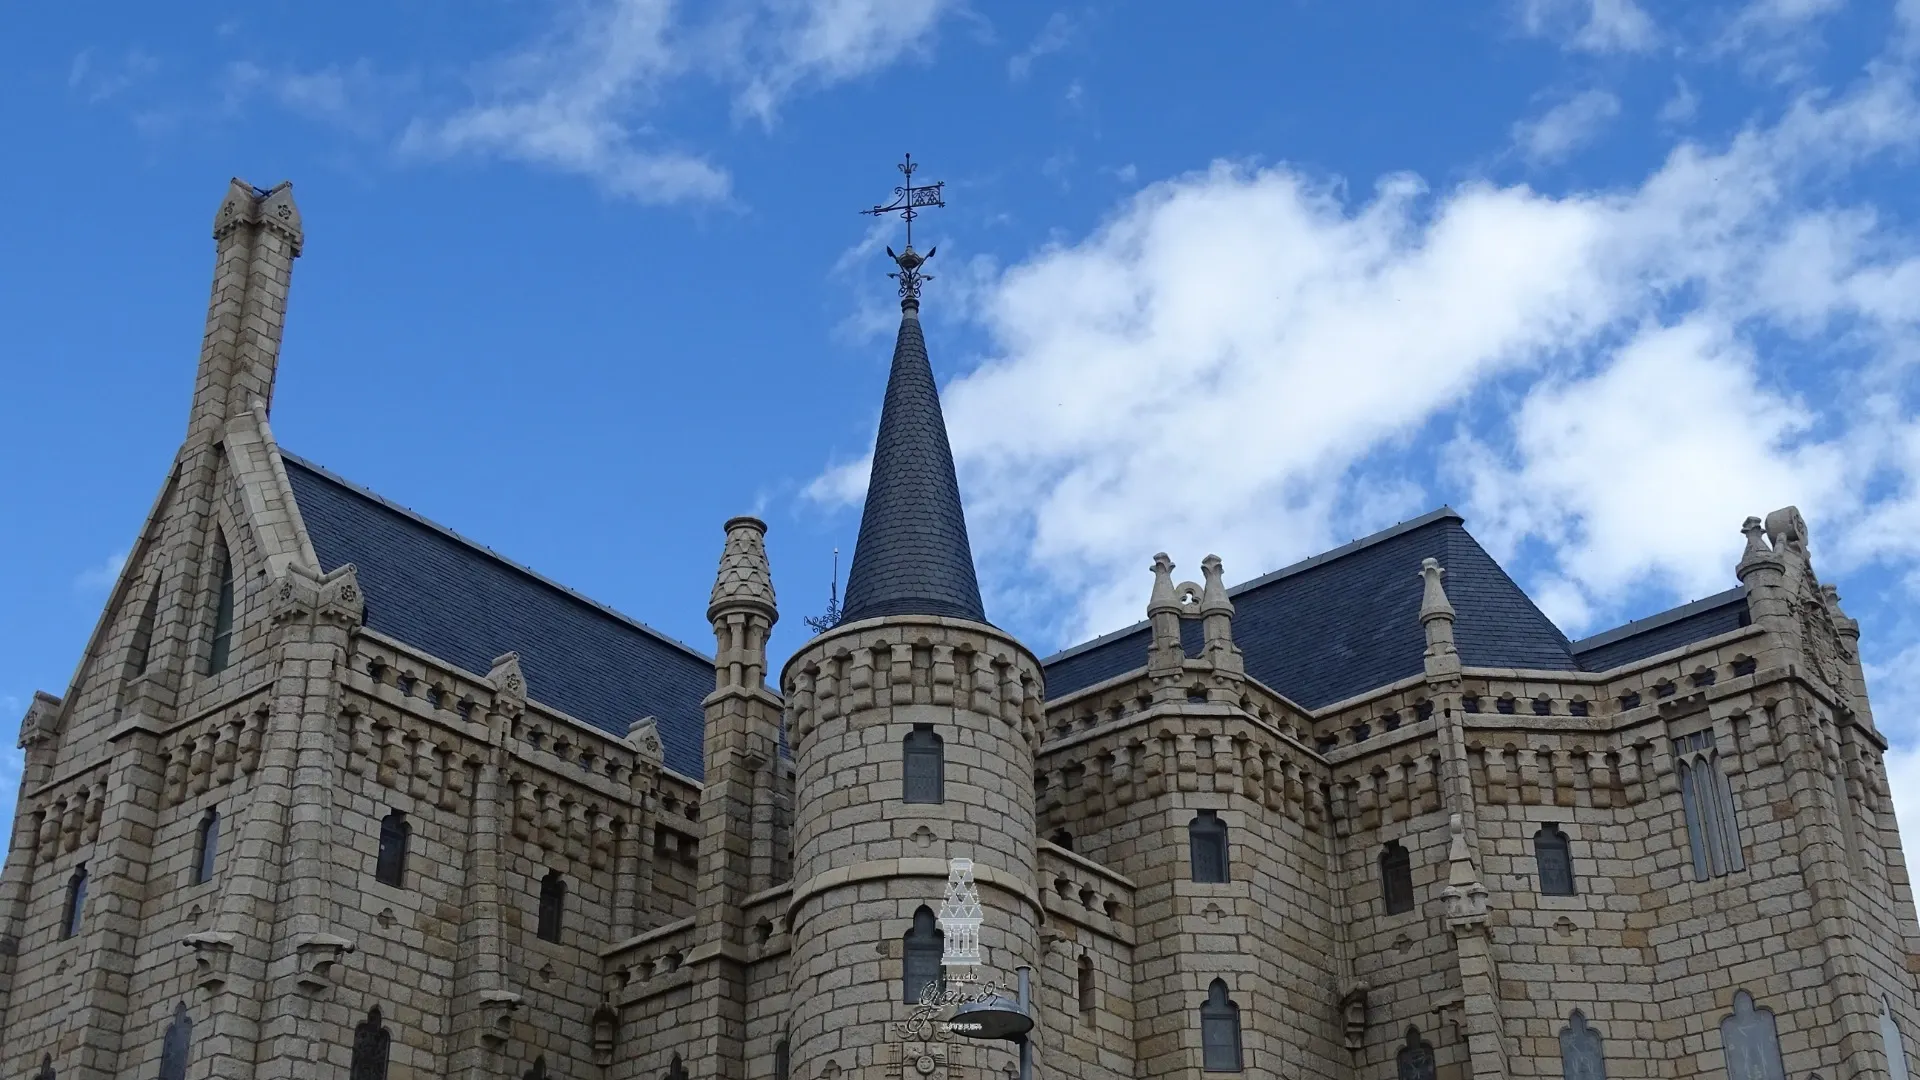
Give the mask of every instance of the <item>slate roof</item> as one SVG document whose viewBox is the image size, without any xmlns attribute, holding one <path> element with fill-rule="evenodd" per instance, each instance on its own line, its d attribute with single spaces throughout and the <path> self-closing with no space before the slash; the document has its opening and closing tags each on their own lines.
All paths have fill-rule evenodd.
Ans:
<svg viewBox="0 0 1920 1080">
<path fill-rule="evenodd" d="M 365 597 L 367 626 L 474 673 L 486 674 L 496 656 L 517 651 L 531 697 L 624 739 L 631 721 L 655 715 L 668 768 L 695 779 L 703 777 L 702 700 L 715 684 L 711 657 L 507 560 L 493 552 L 300 458 L 283 453 L 294 494 L 324 571 L 353 562 Z"/>
<path fill-rule="evenodd" d="M 1751 620 L 1744 587 L 1737 587 L 1575 642 L 1572 649 L 1583 668 L 1592 671 L 1605 671 L 1710 637 L 1749 625 Z"/>
<path fill-rule="evenodd" d="M 916 309 L 905 305 L 889 375 L 861 525 L 846 589 L 842 618 L 847 621 L 894 615 L 937 615 L 985 622 L 949 441 Z"/>
</svg>

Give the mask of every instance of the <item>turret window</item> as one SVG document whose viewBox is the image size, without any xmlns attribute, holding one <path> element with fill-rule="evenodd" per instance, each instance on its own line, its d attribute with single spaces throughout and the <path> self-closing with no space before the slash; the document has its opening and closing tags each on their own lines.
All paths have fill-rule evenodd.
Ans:
<svg viewBox="0 0 1920 1080">
<path fill-rule="evenodd" d="M 1577 1009 L 1570 1014 L 1568 1026 L 1561 1031 L 1559 1040 L 1564 1080 L 1607 1080 L 1600 1032 L 1589 1026 L 1585 1015 Z"/>
<path fill-rule="evenodd" d="M 213 879 L 219 843 L 220 818 L 217 811 L 209 810 L 201 820 L 197 833 L 193 884 L 205 884 Z"/>
<path fill-rule="evenodd" d="M 394 809 L 385 817 L 381 824 L 376 869 L 376 881 L 394 887 L 404 887 L 411 828 L 403 812 Z"/>
<path fill-rule="evenodd" d="M 192 1021 L 186 1005 L 178 1002 L 172 1019 L 164 1033 L 158 1074 L 159 1080 L 186 1080 L 188 1064 L 191 1047 Z"/>
<path fill-rule="evenodd" d="M 1436 1062 L 1432 1046 L 1422 1038 L 1416 1027 L 1409 1026 L 1406 1032 L 1405 1044 L 1398 1051 L 1396 1058 L 1398 1080 L 1436 1080 Z"/>
<path fill-rule="evenodd" d="M 1674 751 L 1695 878 L 1702 881 L 1745 868 L 1731 788 L 1720 768 L 1712 730 L 1708 729 L 1674 740 Z"/>
<path fill-rule="evenodd" d="M 555 943 L 560 942 L 567 889 L 564 877 L 557 871 L 550 871 L 542 881 L 540 892 L 537 926 L 537 935 L 540 939 Z"/>
<path fill-rule="evenodd" d="M 1735 992 L 1732 1012 L 1721 1021 L 1721 1038 L 1726 1075 L 1733 1080 L 1787 1080 L 1774 1017 L 1772 1010 L 1756 1007 L 1752 997 L 1745 989 Z"/>
<path fill-rule="evenodd" d="M 944 761 L 943 742 L 931 725 L 917 724 L 903 742 L 903 801 L 908 803 L 937 804 L 944 802 Z"/>
<path fill-rule="evenodd" d="M 1413 911 L 1414 901 L 1409 852 L 1397 841 L 1392 841 L 1385 845 L 1379 858 L 1379 864 L 1384 910 L 1388 916 Z"/>
<path fill-rule="evenodd" d="M 1077 962 L 1078 990 L 1078 1003 L 1081 1013 L 1091 1013 L 1096 1008 L 1096 992 L 1094 964 L 1088 954 L 1082 953 Z"/>
<path fill-rule="evenodd" d="M 212 636 L 207 669 L 209 674 L 217 674 L 229 666 L 231 643 L 234 624 L 234 582 L 232 561 L 225 541 L 222 537 L 218 542 L 216 556 L 217 578 Z"/>
<path fill-rule="evenodd" d="M 1216 978 L 1210 985 L 1207 998 L 1201 1007 L 1203 1070 L 1209 1072 L 1240 1072 L 1243 1068 L 1239 1008 L 1230 998 L 1227 984 Z"/>
<path fill-rule="evenodd" d="M 71 938 L 77 936 L 80 930 L 84 911 L 88 876 L 84 864 L 77 868 L 69 880 L 61 927 L 61 938 Z"/>
<path fill-rule="evenodd" d="M 1219 818 L 1215 810 L 1202 810 L 1189 823 L 1190 859 L 1192 880 L 1201 883 L 1224 883 L 1229 880 L 1228 839 L 1226 823 Z"/>
<path fill-rule="evenodd" d="M 776 1043 L 774 1055 L 774 1080 L 789 1080 L 790 1066 L 790 1051 L 789 1040 L 783 1037 Z"/>
<path fill-rule="evenodd" d="M 1552 823 L 1547 823 L 1533 836 L 1539 891 L 1544 895 L 1576 895 L 1569 837 Z"/>
<path fill-rule="evenodd" d="M 373 1006 L 363 1021 L 356 1028 L 349 1073 L 350 1080 L 387 1080 L 391 1040 L 390 1033 L 383 1023 L 381 1011 L 378 1006 Z"/>
<path fill-rule="evenodd" d="M 903 961 L 902 1002 L 918 1003 L 930 988 L 937 993 L 943 982 L 941 963 L 944 947 L 944 936 L 938 927 L 936 917 L 930 908 L 923 905 L 916 910 L 911 926 L 903 938 Z"/>
</svg>

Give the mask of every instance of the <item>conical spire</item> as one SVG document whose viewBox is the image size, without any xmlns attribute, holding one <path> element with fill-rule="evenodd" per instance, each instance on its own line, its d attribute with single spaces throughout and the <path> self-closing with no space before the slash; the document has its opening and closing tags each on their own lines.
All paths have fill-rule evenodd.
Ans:
<svg viewBox="0 0 1920 1080">
<path fill-rule="evenodd" d="M 985 622 L 950 446 L 918 316 L 918 300 L 910 297 L 902 302 L 903 315 L 884 401 L 862 522 L 847 585 L 842 617 L 845 622 L 895 615 L 933 615 Z"/>
</svg>

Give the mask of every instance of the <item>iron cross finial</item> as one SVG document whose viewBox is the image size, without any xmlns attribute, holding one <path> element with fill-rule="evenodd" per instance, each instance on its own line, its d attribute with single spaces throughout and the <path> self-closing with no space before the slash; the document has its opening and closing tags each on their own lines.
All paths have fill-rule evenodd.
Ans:
<svg viewBox="0 0 1920 1080">
<path fill-rule="evenodd" d="M 896 254 L 889 245 L 887 253 L 900 269 L 889 276 L 899 281 L 899 291 L 903 301 L 917 301 L 922 283 L 932 280 L 931 275 L 922 274 L 921 269 L 938 249 L 931 249 L 923 256 L 917 253 L 912 246 L 912 225 L 921 207 L 944 207 L 943 182 L 917 187 L 913 184 L 913 175 L 918 166 L 908 153 L 898 167 L 905 177 L 906 183 L 894 189 L 895 197 L 891 203 L 876 206 L 861 213 L 877 216 L 899 212 L 906 225 L 906 244 L 902 252 Z"/>
</svg>

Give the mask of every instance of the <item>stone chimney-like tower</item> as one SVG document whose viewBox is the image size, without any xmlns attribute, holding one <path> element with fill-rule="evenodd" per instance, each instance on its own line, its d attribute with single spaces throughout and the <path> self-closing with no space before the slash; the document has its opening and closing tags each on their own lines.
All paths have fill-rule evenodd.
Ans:
<svg viewBox="0 0 1920 1080">
<path fill-rule="evenodd" d="M 951 859 L 970 859 L 981 906 L 982 980 L 1012 978 L 1015 967 L 1036 964 L 1038 935 L 1034 755 L 1042 701 L 1041 667 L 1030 651 L 985 621 L 941 409 L 918 318 L 917 299 L 905 299 L 842 622 L 799 649 L 782 674 L 797 778 L 791 931 L 790 1038 L 793 1077 L 986 1077 L 1015 1060 L 1008 1044 L 910 1038 L 903 967 L 919 909 L 940 910 Z"/>
</svg>

